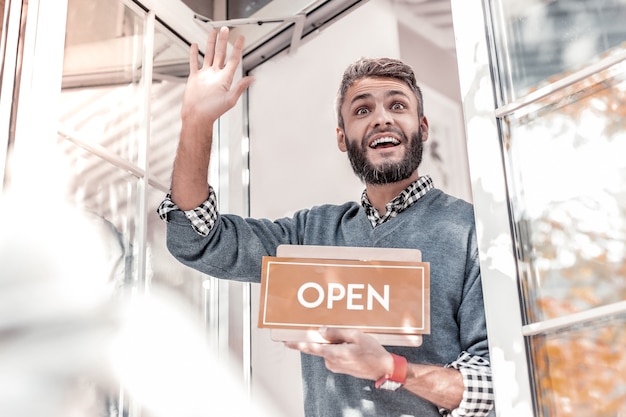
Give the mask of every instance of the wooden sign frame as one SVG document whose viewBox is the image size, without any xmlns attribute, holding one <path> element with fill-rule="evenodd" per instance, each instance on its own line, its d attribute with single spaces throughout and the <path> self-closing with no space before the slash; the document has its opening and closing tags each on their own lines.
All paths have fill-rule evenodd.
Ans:
<svg viewBox="0 0 626 417">
<path fill-rule="evenodd" d="M 261 285 L 261 297 L 259 317 L 259 327 L 268 327 L 273 341 L 289 341 L 328 342 L 316 331 L 322 326 L 357 328 L 371 335 L 384 345 L 419 346 L 422 341 L 422 334 L 430 333 L 430 272 L 428 263 L 421 262 L 421 251 L 414 249 L 399 249 L 298 245 L 280 245 L 277 250 L 277 257 L 264 257 L 264 268 Z M 382 316 L 375 312 L 370 299 L 368 305 L 372 311 L 327 313 L 322 319 L 317 315 L 325 313 L 314 310 L 304 320 L 301 311 L 294 307 L 293 287 L 287 295 L 278 294 L 282 289 L 278 287 L 290 277 L 280 277 L 281 269 L 295 268 L 291 270 L 307 274 L 346 274 L 342 277 L 349 287 L 354 282 L 355 270 L 368 276 L 370 282 L 385 282 L 386 291 L 395 283 L 391 290 L 391 298 L 408 297 L 399 303 L 404 309 L 399 317 L 397 312 L 382 312 Z M 363 294 L 352 294 L 360 304 L 365 302 Z M 274 311 L 266 305 L 268 300 L 273 300 L 278 309 Z M 352 308 L 364 310 L 363 306 L 356 305 Z M 331 302 L 329 294 L 328 307 Z"/>
</svg>

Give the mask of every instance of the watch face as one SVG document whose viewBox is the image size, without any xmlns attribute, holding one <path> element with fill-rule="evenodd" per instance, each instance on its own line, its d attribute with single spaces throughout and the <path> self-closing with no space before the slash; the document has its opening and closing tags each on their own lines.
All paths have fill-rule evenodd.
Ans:
<svg viewBox="0 0 626 417">
<path fill-rule="evenodd" d="M 388 379 L 382 383 L 379 388 L 382 389 L 391 391 L 395 391 L 402 387 L 403 385 L 402 383 Z"/>
</svg>

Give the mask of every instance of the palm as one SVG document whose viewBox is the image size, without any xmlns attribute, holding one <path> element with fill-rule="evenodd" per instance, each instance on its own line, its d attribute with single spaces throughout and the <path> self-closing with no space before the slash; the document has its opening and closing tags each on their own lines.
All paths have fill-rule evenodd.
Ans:
<svg viewBox="0 0 626 417">
<path fill-rule="evenodd" d="M 228 28 L 222 28 L 218 33 L 214 31 L 210 33 L 206 48 L 204 61 L 201 68 L 198 64 L 198 46 L 193 44 L 190 53 L 190 73 L 187 83 L 183 100 L 182 114 L 183 118 L 192 116 L 212 123 L 234 106 L 241 95 L 253 80 L 249 76 L 241 79 L 233 86 L 233 80 L 241 58 L 244 40 L 241 36 L 236 39 L 230 58 L 226 61 L 226 55 L 228 43 Z"/>
</svg>

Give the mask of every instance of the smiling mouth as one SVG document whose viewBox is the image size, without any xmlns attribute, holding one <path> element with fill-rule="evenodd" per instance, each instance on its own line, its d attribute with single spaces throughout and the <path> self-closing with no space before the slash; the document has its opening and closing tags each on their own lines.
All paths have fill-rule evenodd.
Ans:
<svg viewBox="0 0 626 417">
<path fill-rule="evenodd" d="M 369 146 L 371 149 L 388 148 L 400 145 L 400 141 L 394 137 L 386 136 L 387 137 L 382 137 L 377 139 L 372 142 Z"/>
</svg>

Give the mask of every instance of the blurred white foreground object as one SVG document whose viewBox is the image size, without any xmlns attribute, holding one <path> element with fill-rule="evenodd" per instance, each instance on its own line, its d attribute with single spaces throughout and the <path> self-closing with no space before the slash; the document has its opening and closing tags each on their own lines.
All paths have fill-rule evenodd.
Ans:
<svg viewBox="0 0 626 417">
<path fill-rule="evenodd" d="M 11 204 L 5 200 L 0 205 L 0 407 L 4 415 L 15 417 L 95 417 L 110 416 L 102 399 L 124 387 L 126 394 L 140 405 L 143 417 L 242 416 L 280 416 L 266 403 L 250 404 L 246 391 L 208 348 L 202 324 L 183 302 L 174 295 L 155 290 L 148 294 L 130 297 L 122 303 L 115 293 L 112 267 L 123 253 L 112 253 L 111 234 L 107 235 L 99 219 L 58 203 L 50 203 L 54 212 L 33 213 L 34 207 L 23 204 Z"/>
</svg>

